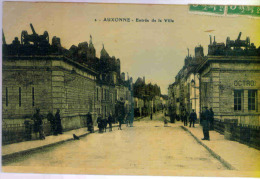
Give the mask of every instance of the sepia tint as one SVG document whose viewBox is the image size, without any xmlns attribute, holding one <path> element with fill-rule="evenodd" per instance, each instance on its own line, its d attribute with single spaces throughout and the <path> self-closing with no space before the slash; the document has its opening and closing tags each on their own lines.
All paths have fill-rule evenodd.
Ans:
<svg viewBox="0 0 260 179">
<path fill-rule="evenodd" d="M 260 83 L 259 79 L 260 71 L 260 6 L 204 5 L 165 5 L 119 4 L 69 3 L 27 2 L 3 2 L 2 54 L 2 172 L 23 173 L 90 174 L 115 175 L 199 176 L 213 176 L 260 177 L 260 166 Z"/>
</svg>

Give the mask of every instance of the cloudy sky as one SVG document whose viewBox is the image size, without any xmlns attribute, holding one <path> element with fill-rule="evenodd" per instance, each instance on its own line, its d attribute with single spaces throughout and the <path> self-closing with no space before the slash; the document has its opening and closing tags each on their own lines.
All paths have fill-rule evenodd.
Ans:
<svg viewBox="0 0 260 179">
<path fill-rule="evenodd" d="M 166 94 L 168 85 L 174 81 L 174 77 L 182 67 L 184 63 L 184 59 L 187 54 L 187 47 L 194 56 L 194 47 L 201 44 L 204 48 L 204 54 L 207 54 L 207 46 L 209 43 L 209 35 L 216 35 L 216 42 L 225 42 L 227 36 L 230 36 L 231 40 L 235 40 L 240 32 L 242 32 L 241 40 L 249 36 L 252 42 L 258 47 L 260 44 L 259 32 L 260 28 L 260 19 L 245 17 L 227 17 L 200 15 L 192 14 L 188 12 L 188 6 L 182 5 L 151 5 L 117 4 L 98 4 L 76 3 L 43 3 L 21 2 L 5 2 L 3 6 L 3 28 L 7 43 L 11 43 L 15 36 L 20 38 L 22 30 L 26 30 L 31 33 L 29 24 L 32 23 L 37 33 L 42 35 L 45 30 L 49 31 L 50 39 L 54 36 L 60 37 L 62 46 L 69 49 L 72 44 L 76 45 L 84 41 L 88 41 L 91 33 L 96 50 L 99 58 L 103 43 L 110 56 L 114 56 L 121 59 L 121 70 L 130 74 L 135 80 L 139 77 L 145 76 L 147 82 L 157 83 L 161 87 L 162 93 Z M 104 18 L 130 18 L 131 22 L 104 22 Z M 151 22 L 152 19 L 163 19 L 173 19 L 175 23 L 155 22 Z M 141 19 L 148 19 L 150 22 L 136 22 L 136 18 Z M 204 32 L 208 30 L 215 30 L 212 32 Z"/>
</svg>

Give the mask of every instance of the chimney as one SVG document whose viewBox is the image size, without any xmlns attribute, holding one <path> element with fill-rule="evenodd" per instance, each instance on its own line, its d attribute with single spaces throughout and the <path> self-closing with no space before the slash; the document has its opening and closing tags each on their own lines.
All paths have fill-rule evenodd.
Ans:
<svg viewBox="0 0 260 179">
<path fill-rule="evenodd" d="M 124 82 L 125 80 L 125 73 L 123 73 L 125 72 L 121 73 L 121 78 Z"/>
<path fill-rule="evenodd" d="M 212 39 L 210 34 L 210 45 L 212 45 Z"/>
</svg>

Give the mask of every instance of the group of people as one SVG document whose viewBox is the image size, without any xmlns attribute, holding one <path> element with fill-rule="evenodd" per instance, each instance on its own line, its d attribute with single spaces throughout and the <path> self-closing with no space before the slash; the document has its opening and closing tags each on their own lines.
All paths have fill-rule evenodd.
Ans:
<svg viewBox="0 0 260 179">
<path fill-rule="evenodd" d="M 208 108 L 209 107 L 204 107 L 200 117 L 201 120 L 200 121 L 203 128 L 204 139 L 203 137 L 202 140 L 210 140 L 209 134 L 209 130 L 214 130 L 214 113 L 212 108 L 211 107 L 209 111 Z M 171 112 L 170 116 L 172 124 L 173 123 L 175 122 L 175 119 L 180 120 L 184 123 L 184 126 L 188 126 L 188 119 L 189 121 L 189 127 L 196 127 L 194 126 L 197 119 L 197 115 L 194 109 L 190 112 L 190 114 L 184 109 L 179 117 L 176 113 L 172 112 Z"/>
<path fill-rule="evenodd" d="M 127 127 L 128 126 L 132 127 L 131 117 L 131 113 L 127 113 L 129 114 L 127 116 L 123 115 L 121 115 L 116 118 L 114 117 L 110 114 L 109 114 L 108 118 L 102 118 L 101 115 L 98 116 L 97 121 L 98 126 L 99 130 L 100 133 L 105 132 L 106 132 L 107 124 L 109 125 L 109 131 L 112 131 L 112 125 L 113 123 L 118 122 L 119 123 L 118 128 L 118 130 L 122 130 L 122 124 L 125 123 Z M 116 120 L 117 118 L 117 121 Z"/>
<path fill-rule="evenodd" d="M 184 126 L 188 126 L 188 121 L 189 119 L 190 127 L 192 126 L 195 127 L 194 125 L 197 119 L 197 115 L 195 111 L 194 110 L 193 108 L 191 112 L 190 113 L 190 114 L 184 109 L 181 115 L 181 121 L 183 122 Z"/>
<path fill-rule="evenodd" d="M 97 121 L 98 126 L 100 134 L 101 133 L 105 131 L 106 133 L 107 124 L 109 124 L 109 131 L 112 131 L 112 124 L 114 121 L 114 120 L 111 114 L 110 113 L 107 119 L 106 118 L 102 118 L 101 115 L 98 116 Z"/>
<path fill-rule="evenodd" d="M 43 126 L 43 115 L 40 114 L 40 110 L 41 109 L 37 108 L 35 113 L 32 118 L 33 122 L 33 130 L 36 136 L 36 138 L 39 138 L 40 140 L 44 140 L 45 138 L 45 136 Z M 61 122 L 60 111 L 58 108 L 55 116 L 50 112 L 47 115 L 47 119 L 50 123 L 51 127 L 51 133 L 54 135 L 62 134 L 62 127 Z M 39 133 L 39 137 L 38 136 Z"/>
</svg>

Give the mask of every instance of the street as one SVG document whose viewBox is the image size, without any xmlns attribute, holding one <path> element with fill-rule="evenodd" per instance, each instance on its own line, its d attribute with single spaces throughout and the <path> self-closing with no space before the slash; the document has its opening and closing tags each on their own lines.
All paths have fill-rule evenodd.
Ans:
<svg viewBox="0 0 260 179">
<path fill-rule="evenodd" d="M 202 176 L 209 175 L 209 172 L 213 172 L 213 175 L 218 175 L 218 172 L 228 171 L 218 160 L 211 156 L 211 154 L 199 144 L 185 131 L 180 127 L 181 123 L 168 124 L 168 127 L 164 127 L 162 114 L 154 116 L 152 121 L 148 118 L 142 119 L 134 123 L 134 127 L 129 127 L 123 126 L 123 130 L 119 130 L 115 127 L 112 132 L 100 133 L 96 133 L 80 138 L 80 140 L 71 141 L 51 147 L 45 148 L 24 157 L 19 157 L 14 159 L 15 163 L 10 161 L 3 164 L 3 170 L 6 172 L 65 173 L 104 174 L 112 174 L 143 175 L 147 174 L 152 175 L 192 175 L 197 174 Z"/>
</svg>

